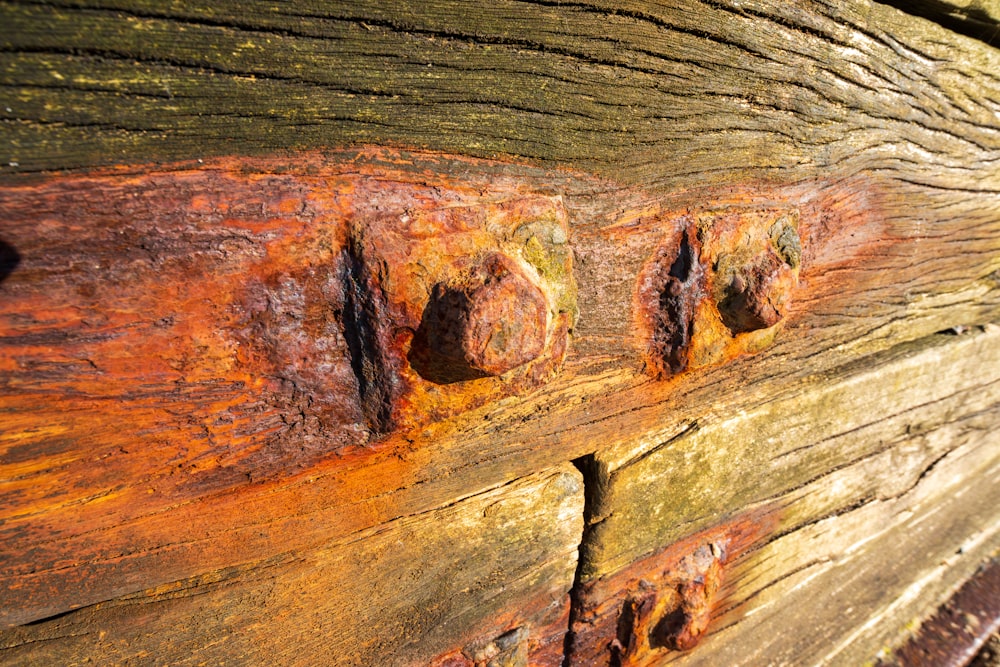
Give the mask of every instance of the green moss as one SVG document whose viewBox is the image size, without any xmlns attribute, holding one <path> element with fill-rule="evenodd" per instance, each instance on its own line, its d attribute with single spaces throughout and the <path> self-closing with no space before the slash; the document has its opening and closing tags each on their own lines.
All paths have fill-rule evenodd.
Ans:
<svg viewBox="0 0 1000 667">
<path fill-rule="evenodd" d="M 783 216 L 770 227 L 769 231 L 770 239 L 784 260 L 794 269 L 799 268 L 801 261 L 801 244 L 794 220 L 788 216 Z"/>
<path fill-rule="evenodd" d="M 552 290 L 557 313 L 567 313 L 571 319 L 571 325 L 575 323 L 579 313 L 577 302 L 577 287 L 572 272 L 572 254 L 565 229 L 556 220 L 543 218 L 523 224 L 513 234 L 515 241 L 520 244 L 522 255 L 526 261 L 534 267 Z"/>
</svg>

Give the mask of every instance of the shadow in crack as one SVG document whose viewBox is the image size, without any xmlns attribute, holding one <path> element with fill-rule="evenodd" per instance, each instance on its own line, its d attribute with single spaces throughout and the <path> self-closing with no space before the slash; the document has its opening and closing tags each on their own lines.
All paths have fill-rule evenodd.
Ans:
<svg viewBox="0 0 1000 667">
<path fill-rule="evenodd" d="M 990 46 L 1000 47 L 1000 18 L 980 7 L 978 2 L 973 2 L 967 7 L 962 8 L 943 0 L 881 0 L 881 2 L 910 15 L 930 20 L 951 31 L 980 41 Z"/>
<path fill-rule="evenodd" d="M 21 262 L 21 256 L 13 246 L 0 239 L 0 283 L 9 277 Z"/>
</svg>

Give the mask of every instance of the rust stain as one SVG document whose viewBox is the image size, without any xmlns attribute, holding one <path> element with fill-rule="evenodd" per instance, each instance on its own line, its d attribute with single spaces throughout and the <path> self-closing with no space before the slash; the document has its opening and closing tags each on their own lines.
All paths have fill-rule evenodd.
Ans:
<svg viewBox="0 0 1000 667">
<path fill-rule="evenodd" d="M 376 427 L 392 429 L 440 419 L 543 384 L 559 370 L 566 355 L 576 315 L 576 292 L 566 212 L 558 196 L 522 195 L 504 199 L 455 202 L 423 210 L 405 209 L 394 215 L 370 216 L 357 227 L 352 251 L 378 299 L 362 318 L 376 334 L 363 356 L 398 388 L 396 395 L 375 397 L 386 417 Z"/>
<path fill-rule="evenodd" d="M 643 578 L 639 583 L 639 590 L 625 600 L 619 622 L 617 635 L 611 644 L 612 663 L 629 664 L 634 659 L 659 649 L 686 651 L 695 647 L 707 629 L 723 574 L 722 567 L 725 557 L 721 544 L 714 542 L 697 547 L 692 553 L 684 555 L 671 570 L 660 573 L 659 577 Z"/>
<path fill-rule="evenodd" d="M 489 253 L 452 281 L 436 283 L 424 313 L 408 358 L 421 376 L 443 384 L 488 376 L 497 376 L 528 363 L 538 357 L 546 343 L 549 314 L 549 305 L 541 289 L 523 268 L 516 265 L 513 260 L 499 253 Z"/>
<path fill-rule="evenodd" d="M 327 155 L 306 154 L 291 162 L 236 158 L 156 169 L 125 167 L 84 175 L 36 178 L 0 189 L 5 218 L 3 247 L 5 275 L 0 320 L 0 407 L 7 416 L 0 443 L 4 484 L 0 491 L 4 573 L 0 623 L 18 623 L 195 573 L 231 560 L 235 551 L 249 559 L 274 552 L 278 530 L 282 549 L 378 524 L 403 512 L 388 492 L 419 481 L 429 461 L 405 436 L 417 427 L 538 386 L 557 374 L 568 352 L 577 313 L 567 212 L 553 186 L 568 176 L 516 175 L 499 163 L 373 149 Z M 470 302 L 449 325 L 441 310 L 427 319 L 434 353 L 468 369 L 465 379 L 443 382 L 424 366 L 412 346 L 434 297 L 461 291 Z M 447 349 L 449 335 L 457 335 L 457 349 Z"/>
<path fill-rule="evenodd" d="M 558 376 L 579 340 L 576 251 L 584 235 L 610 251 L 620 247 L 640 258 L 618 273 L 643 296 L 630 315 L 631 291 L 615 299 L 615 363 L 633 370 L 650 357 L 666 375 L 760 349 L 772 339 L 803 291 L 787 279 L 794 244 L 787 233 L 770 231 L 780 218 L 800 213 L 802 275 L 815 265 L 855 261 L 859 244 L 846 231 L 878 234 L 859 211 L 872 203 L 864 196 L 807 200 L 801 193 L 766 193 L 757 204 L 754 186 L 684 195 L 702 207 L 685 208 L 655 193 L 625 193 L 591 177 L 489 161 L 379 149 L 364 149 L 281 159 L 234 158 L 161 167 L 125 167 L 82 175 L 37 177 L 0 188 L 4 217 L 0 325 L 0 406 L 5 418 L 0 440 L 0 538 L 7 546 L 0 558 L 7 581 L 0 588 L 0 624 L 19 623 L 202 572 L 348 534 L 441 502 L 431 475 L 458 465 L 434 445 L 453 415 L 538 388 Z M 680 385 L 664 382 L 614 394 L 617 411 L 665 400 Z M 717 305 L 728 298 L 749 317 L 777 324 L 753 331 L 732 332 Z M 713 263 L 740 246 L 740 229 L 753 231 L 727 283 Z M 693 258 L 686 274 L 678 267 L 683 232 Z M 822 289 L 839 296 L 842 286 L 832 277 Z M 618 206 L 622 195 L 642 214 Z M 630 226 L 638 215 L 649 228 Z"/>
<path fill-rule="evenodd" d="M 574 603 L 571 625 L 571 641 L 567 665 L 607 664 L 615 666 L 656 664 L 667 652 L 692 650 L 709 629 L 713 613 L 721 603 L 727 569 L 753 546 L 775 530 L 779 520 L 778 510 L 760 509 L 742 515 L 668 546 L 659 552 L 638 560 L 621 570 L 580 585 Z"/>
<path fill-rule="evenodd" d="M 772 341 L 788 309 L 798 282 L 802 251 L 798 230 L 798 212 L 795 207 L 777 208 L 733 204 L 722 208 L 658 214 L 662 227 L 671 231 L 640 272 L 635 295 L 638 334 L 645 341 L 648 371 L 662 379 L 687 370 L 717 364 L 742 354 L 758 352 Z"/>
<path fill-rule="evenodd" d="M 691 340 L 694 331 L 696 309 L 704 297 L 704 269 L 699 260 L 700 243 L 685 229 L 675 242 L 660 248 L 655 257 L 641 276 L 638 284 L 640 308 L 649 340 L 649 359 L 654 372 L 662 376 L 676 375 L 688 368 Z"/>
<path fill-rule="evenodd" d="M 541 596 L 522 604 L 515 610 L 488 619 L 485 627 L 480 628 L 476 636 L 462 640 L 460 646 L 446 651 L 429 661 L 429 667 L 558 667 L 563 665 L 565 635 L 570 616 L 569 594 L 557 605 L 549 596 Z"/>
</svg>

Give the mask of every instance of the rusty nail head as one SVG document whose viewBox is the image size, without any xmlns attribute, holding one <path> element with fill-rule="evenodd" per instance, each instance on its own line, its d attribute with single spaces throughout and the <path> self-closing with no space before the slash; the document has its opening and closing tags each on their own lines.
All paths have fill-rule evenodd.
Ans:
<svg viewBox="0 0 1000 667">
<path fill-rule="evenodd" d="M 783 319 L 791 292 L 797 281 L 797 273 L 801 252 L 799 238 L 793 226 L 778 223 L 771 229 L 771 245 L 741 266 L 737 267 L 729 279 L 718 305 L 723 321 L 733 334 L 743 333 L 771 327 Z"/>
<path fill-rule="evenodd" d="M 694 552 L 684 557 L 665 577 L 658 585 L 644 585 L 640 581 L 640 590 L 626 601 L 619 622 L 618 635 L 610 646 L 613 655 L 617 655 L 620 663 L 625 658 L 636 657 L 655 650 L 687 651 L 695 647 L 707 631 L 716 597 L 721 581 L 725 552 L 723 546 L 713 543 L 698 547 Z"/>
<path fill-rule="evenodd" d="M 427 327 L 427 342 L 431 352 L 460 373 L 465 372 L 477 376 L 496 376 L 530 362 L 539 356 L 546 345 L 549 305 L 541 289 L 525 273 L 525 269 L 505 255 L 495 252 L 485 256 L 457 280 L 436 285 L 423 322 Z"/>
<path fill-rule="evenodd" d="M 735 334 L 753 331 L 774 326 L 783 318 L 786 304 L 795 279 L 791 269 L 772 252 L 765 252 L 755 258 L 749 265 L 742 267 L 737 274 L 732 277 L 725 291 L 725 296 L 718 306 L 725 325 Z"/>
</svg>

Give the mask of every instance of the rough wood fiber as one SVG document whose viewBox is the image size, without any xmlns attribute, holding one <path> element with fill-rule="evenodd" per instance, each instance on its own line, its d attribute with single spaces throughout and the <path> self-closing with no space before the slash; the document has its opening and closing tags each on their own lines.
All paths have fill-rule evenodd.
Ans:
<svg viewBox="0 0 1000 667">
<path fill-rule="evenodd" d="M 299 158 L 294 164 L 241 161 L 155 174 L 113 174 L 11 188 L 4 191 L 7 237 L 23 258 L 4 284 L 3 344 L 6 351 L 2 403 L 10 419 L 4 433 L 6 622 L 24 622 L 233 564 L 234 547 L 245 560 L 265 559 L 287 548 L 306 546 L 435 507 L 509 479 L 589 453 L 597 447 L 641 452 L 700 415 L 747 383 L 772 389 L 835 366 L 857 355 L 954 325 L 986 321 L 998 313 L 996 238 L 1000 227 L 992 202 L 966 201 L 898 183 L 867 180 L 736 191 L 704 190 L 667 198 L 619 188 L 603 195 L 590 177 L 427 156 L 374 151 Z M 483 214 L 510 198 L 556 202 L 566 211 L 579 311 L 565 366 L 538 391 L 505 402 L 505 382 L 471 381 L 451 402 L 463 407 L 495 401 L 445 420 L 374 434 L 366 422 L 339 322 L 343 320 L 342 250 L 351 227 L 375 214 L 389 218 L 466 206 Z M 796 209 L 803 250 L 793 305 L 771 348 L 757 355 L 691 371 L 664 383 L 648 376 L 641 337 L 635 332 L 637 276 L 659 246 L 694 216 L 775 207 Z M 895 217 L 903 202 L 927 202 L 922 226 Z M 260 524 L 277 531 L 261 537 Z"/>
<path fill-rule="evenodd" d="M 1000 58 L 980 33 L 982 14 L 968 13 L 960 31 L 939 6 L 921 16 L 871 2 L 502 2 L 176 3 L 106 0 L 0 3 L 0 176 L 4 217 L 0 222 L 0 383 L 3 538 L 0 605 L 6 624 L 20 624 L 177 582 L 246 577 L 244 567 L 352 540 L 385 523 L 432 514 L 463 498 L 606 447 L 605 460 L 635 461 L 686 429 L 824 375 L 835 378 L 854 360 L 942 330 L 995 321 L 1000 313 Z M 580 310 L 562 372 L 535 392 L 489 393 L 421 425 L 373 430 L 335 330 L 323 329 L 338 287 L 326 283 L 346 223 L 324 182 L 356 169 L 380 182 L 364 191 L 396 214 L 399 183 L 475 199 L 501 191 L 546 199 L 564 210 Z M 650 377 L 635 287 L 649 261 L 693 220 L 775 209 L 796 211 L 804 254 L 790 310 L 763 351 L 660 381 Z M 244 289 L 242 271 L 260 266 L 271 308 L 254 331 L 305 341 L 305 349 L 266 349 L 249 363 L 227 341 L 254 304 L 224 299 Z M 690 504 L 678 531 L 652 534 L 632 558 L 707 523 L 701 507 Z M 825 476 L 841 458 L 831 450 L 811 463 L 803 453 L 792 472 Z M 91 609 L 38 625 L 89 623 Z M 341 149 L 351 143 L 430 150 Z M 203 295 L 168 287 L 196 282 Z M 693 498 L 704 479 L 679 492 Z M 269 206 L 275 189 L 286 208 Z"/>
<path fill-rule="evenodd" d="M 996 521 L 997 486 L 1000 474 L 996 437 L 968 438 L 925 475 L 911 490 L 897 498 L 879 499 L 782 538 L 753 554 L 733 574 L 729 612 L 717 619 L 717 630 L 693 653 L 675 656 L 677 664 L 718 665 L 793 664 L 866 665 L 890 653 L 927 614 L 943 601 L 988 557 L 995 556 L 1000 545 L 1000 524 Z"/>
<path fill-rule="evenodd" d="M 711 641 L 683 659 L 699 664 L 863 664 L 885 644 L 900 640 L 905 627 L 939 602 L 985 558 L 1000 547 L 1000 526 L 995 510 L 1000 502 L 1000 444 L 995 427 L 1000 404 L 1000 327 L 990 326 L 983 332 L 961 336 L 943 335 L 913 343 L 786 389 L 727 406 L 727 411 L 688 425 L 679 435 L 637 458 L 619 459 L 613 450 L 598 452 L 591 468 L 598 479 L 590 505 L 577 603 L 576 652 L 585 665 L 607 650 L 609 626 L 614 631 L 622 582 L 643 574 L 639 556 L 684 539 L 725 545 L 726 533 L 696 535 L 731 516 L 735 508 L 756 508 L 770 518 L 769 535 L 744 554 L 724 581 L 729 594 L 714 650 Z"/>
<path fill-rule="evenodd" d="M 513 386 L 532 384 L 522 371 L 450 387 L 424 381 L 406 365 L 379 381 L 394 388 L 403 407 L 371 405 L 358 366 L 381 361 L 356 354 L 362 327 L 345 314 L 355 293 L 350 244 L 354 234 L 378 233 L 405 251 L 403 225 L 387 234 L 377 228 L 412 216 L 411 232 L 418 239 L 433 229 L 433 249 L 419 248 L 419 277 L 411 278 L 401 260 L 387 276 L 414 293 L 431 289 L 437 264 L 463 260 L 508 239 L 522 216 L 537 226 L 540 213 L 556 216 L 557 200 L 520 193 L 499 180 L 447 188 L 415 170 L 390 179 L 383 170 L 365 171 L 364 157 L 326 172 L 316 159 L 314 175 L 249 174 L 225 169 L 76 181 L 71 185 L 4 199 L 10 238 L 25 258 L 4 289 L 3 344 L 4 473 L 5 591 L 58 613 L 62 604 L 45 572 L 69 574 L 80 593 L 75 604 L 86 604 L 124 592 L 230 564 L 235 545 L 243 557 L 268 558 L 277 550 L 312 544 L 429 508 L 418 504 L 404 509 L 341 511 L 351 496 L 363 503 L 407 484 L 406 440 L 375 452 L 383 424 L 370 414 L 384 408 L 425 421 L 514 393 Z M 506 480 L 468 480 L 436 499 L 438 506 Z M 306 491 L 319 474 L 316 465 L 338 471 L 332 487 Z M 289 534 L 282 540 L 249 528 L 246 519 L 257 526 L 279 522 Z M 552 329 L 566 326 L 561 300 L 572 306 L 573 297 L 559 292 Z M 378 468 L 372 476 L 347 477 L 358 462 Z M 379 311 L 374 320 L 396 326 L 394 337 L 414 323 L 393 321 Z M 534 260 L 547 258 L 544 244 L 529 233 Z M 316 521 L 314 501 L 336 510 Z M 13 618 L 27 609 L 9 602 L 2 613 Z M 560 262 L 541 263 L 542 271 L 563 268 Z M 66 558 L 87 566 L 66 569 Z M 401 304 L 421 306 L 411 294 Z M 529 366 L 542 377 L 553 370 Z"/>
<path fill-rule="evenodd" d="M 582 519 L 583 490 L 579 472 L 567 465 L 461 500 L 448 508 L 404 518 L 341 540 L 188 580 L 177 581 L 62 617 L 0 633 L 3 664 L 18 665 L 153 662 L 157 664 L 424 665 L 455 647 L 478 646 L 519 628 L 526 629 L 525 649 L 530 655 L 561 654 Z"/>
<path fill-rule="evenodd" d="M 165 4 L 153 1 L 105 0 L 45 3 L 3 2 L 0 71 L 5 89 L 3 166 L 6 173 L 176 159 L 377 142 L 485 156 L 509 155 L 669 188 L 754 178 L 789 180 L 826 177 L 831 171 L 894 173 L 939 187 L 997 192 L 998 57 L 985 45 L 881 4 L 866 2 L 588 2 L 565 4 L 539 2 L 302 3 L 275 6 L 262 2 Z"/>
</svg>

